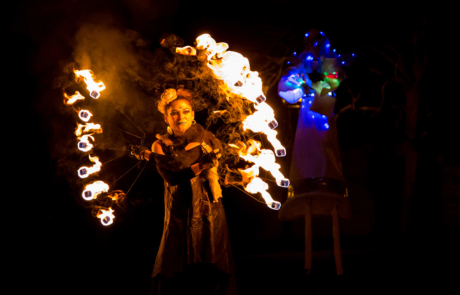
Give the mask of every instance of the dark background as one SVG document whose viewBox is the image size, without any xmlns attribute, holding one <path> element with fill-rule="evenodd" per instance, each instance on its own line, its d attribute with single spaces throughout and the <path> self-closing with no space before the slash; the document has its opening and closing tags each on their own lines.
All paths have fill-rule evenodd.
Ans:
<svg viewBox="0 0 460 295">
<path fill-rule="evenodd" d="M 460 220 L 458 216 L 460 176 L 456 122 L 457 107 L 454 70 L 446 72 L 441 68 L 450 64 L 454 49 L 447 38 L 452 29 L 447 18 L 427 8 L 409 7 L 405 9 L 389 3 L 376 3 L 359 6 L 346 3 L 333 6 L 329 3 L 305 3 L 298 1 L 265 1 L 258 5 L 245 2 L 147 1 L 120 1 L 20 1 L 8 15 L 8 30 L 6 62 L 6 113 L 17 126 L 4 125 L 8 135 L 4 142 L 12 144 L 14 150 L 6 153 L 13 169 L 5 184 L 15 185 L 14 206 L 4 208 L 15 215 L 7 223 L 13 235 L 11 241 L 14 276 L 20 279 L 16 293 L 21 294 L 27 288 L 52 294 L 147 294 L 156 253 L 161 237 L 163 222 L 163 181 L 152 166 L 146 169 L 130 192 L 131 200 L 126 211 L 116 215 L 115 224 L 104 228 L 79 197 L 81 185 L 73 173 L 84 161 L 73 151 L 75 142 L 70 133 L 75 129 L 75 114 L 62 104 L 62 78 L 65 69 L 74 59 L 81 27 L 100 28 L 123 35 L 127 29 L 138 33 L 140 38 L 152 41 L 150 49 L 157 49 L 161 34 L 174 33 L 183 38 L 186 45 L 192 45 L 197 36 L 207 32 L 218 42 L 227 42 L 231 49 L 249 57 L 252 70 L 260 71 L 264 79 L 264 68 L 302 48 L 303 35 L 311 28 L 322 29 L 340 52 L 356 52 L 358 57 L 347 71 L 348 78 L 338 91 L 338 110 L 350 104 L 350 93 L 362 93 L 359 107 L 375 107 L 380 104 L 382 85 L 394 75 L 394 68 L 379 51 L 393 58 L 400 54 L 407 70 L 419 78 L 417 102 L 416 133 L 407 134 L 407 93 L 397 84 L 387 92 L 384 108 L 377 112 L 357 108 L 343 113 L 338 118 L 339 137 L 345 178 L 348 186 L 353 215 L 350 220 L 341 220 L 341 227 L 344 274 L 340 279 L 335 276 L 330 216 L 313 218 L 313 272 L 310 278 L 303 277 L 303 221 L 280 222 L 276 213 L 233 188 L 224 189 L 224 202 L 236 266 L 239 294 L 335 293 L 342 289 L 349 293 L 374 293 L 384 290 L 420 291 L 432 286 L 437 292 L 451 285 L 450 277 L 457 275 Z M 146 118 L 145 108 L 153 108 L 152 104 L 137 92 L 124 91 L 106 96 L 118 99 L 98 103 L 108 121 L 115 120 L 113 108 L 120 105 L 146 132 L 151 144 L 156 133 L 165 132 L 161 120 Z M 287 108 L 276 94 L 276 85 L 268 91 L 268 103 L 274 107 L 279 126 L 279 138 L 289 153 L 295 132 L 297 110 Z M 101 177 L 115 179 L 136 162 L 125 156 L 118 165 L 102 167 Z M 416 151 L 415 181 L 410 185 L 407 180 L 407 145 Z M 139 172 L 139 168 L 117 184 L 119 189 L 127 190 Z M 286 191 L 272 186 L 270 190 L 275 200 L 286 201 Z M 414 68 L 416 54 L 428 56 L 425 69 Z M 289 172 L 290 155 L 279 160 L 285 175 Z M 423 42 L 414 47 L 414 31 L 424 36 Z M 409 185 L 411 192 L 408 198 L 403 194 Z"/>
</svg>

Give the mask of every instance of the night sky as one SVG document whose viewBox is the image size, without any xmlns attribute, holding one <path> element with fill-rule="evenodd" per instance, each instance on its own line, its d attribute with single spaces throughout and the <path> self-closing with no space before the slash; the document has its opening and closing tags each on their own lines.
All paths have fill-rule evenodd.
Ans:
<svg viewBox="0 0 460 295">
<path fill-rule="evenodd" d="M 351 220 L 341 220 L 342 245 L 345 279 L 337 280 L 334 275 L 330 216 L 313 219 L 313 279 L 303 279 L 303 221 L 280 222 L 277 213 L 233 188 L 224 188 L 224 202 L 237 271 L 237 281 L 240 294 L 294 294 L 295 290 L 309 290 L 313 293 L 333 293 L 342 287 L 350 292 L 372 294 L 397 284 L 390 276 L 403 277 L 405 291 L 423 290 L 422 278 L 426 278 L 438 290 L 446 286 L 448 275 L 459 274 L 453 267 L 460 261 L 455 238 L 459 234 L 460 174 L 456 122 L 458 103 L 451 80 L 441 80 L 440 65 L 453 56 L 438 44 L 447 42 L 444 19 L 426 8 L 400 9 L 397 5 L 369 3 L 359 6 L 344 2 L 331 8 L 331 3 L 296 1 L 264 1 L 257 5 L 246 1 L 236 2 L 119 0 L 109 1 L 59 1 L 19 1 L 8 16 L 7 63 L 6 101 L 18 127 L 3 127 L 9 130 L 6 142 L 12 142 L 12 149 L 4 154 L 15 161 L 11 181 L 15 186 L 14 207 L 4 208 L 16 214 L 8 223 L 12 223 L 14 257 L 21 283 L 14 294 L 23 294 L 23 288 L 55 294 L 148 294 L 150 278 L 163 227 L 163 181 L 152 165 L 147 167 L 131 190 L 126 210 L 118 214 L 113 225 L 104 228 L 80 197 L 82 181 L 77 180 L 76 171 L 85 161 L 75 149 L 75 113 L 63 104 L 63 89 L 77 89 L 78 85 L 69 83 L 69 66 L 85 62 L 80 50 L 88 49 L 95 74 L 108 83 L 106 95 L 109 99 L 89 103 L 100 112 L 103 122 L 116 122 L 132 132 L 137 130 L 114 109 L 119 107 L 146 132 L 148 145 L 152 143 L 156 133 L 163 133 L 165 127 L 146 91 L 133 79 L 142 71 L 139 53 L 132 49 L 132 40 L 143 40 L 152 53 L 159 46 L 160 36 L 171 32 L 184 39 L 186 45 L 192 45 L 197 36 L 207 32 L 218 42 L 227 42 L 231 48 L 249 58 L 252 70 L 263 72 L 273 59 L 279 59 L 302 49 L 303 34 L 314 27 L 325 32 L 339 52 L 357 52 L 357 59 L 347 71 L 348 78 L 338 90 L 337 110 L 349 104 L 350 93 L 362 93 L 361 106 L 379 106 L 382 84 L 392 76 L 392 68 L 378 52 L 383 52 L 392 58 L 399 52 L 408 70 L 420 74 L 417 129 L 415 138 L 406 139 L 404 122 L 406 113 L 404 92 L 397 86 L 390 88 L 382 111 L 378 115 L 357 110 L 342 113 L 338 119 L 339 138 L 345 178 L 349 187 L 353 216 Z M 277 95 L 276 83 L 268 92 L 267 101 L 275 110 L 281 141 L 290 153 L 299 110 L 287 108 Z M 403 196 L 405 185 L 405 159 L 404 148 L 408 143 L 418 151 L 416 176 L 412 195 L 405 207 Z M 137 162 L 125 155 L 102 168 L 101 176 L 113 181 Z M 121 136 L 109 128 L 103 145 L 124 149 L 127 140 L 138 145 L 138 139 Z M 136 168 L 113 188 L 127 191 L 141 169 Z M 287 199 L 287 191 L 271 186 L 272 197 L 282 203 Z M 426 68 L 422 70 L 413 67 L 414 56 L 427 54 Z M 426 39 L 413 51 L 413 32 L 418 32 Z M 284 175 L 289 173 L 290 155 L 280 160 Z M 103 162 L 122 154 L 105 151 Z M 406 273 L 417 278 L 410 281 Z M 196 115 L 204 121 L 204 113 Z M 363 283 L 363 277 L 372 284 Z"/>
</svg>

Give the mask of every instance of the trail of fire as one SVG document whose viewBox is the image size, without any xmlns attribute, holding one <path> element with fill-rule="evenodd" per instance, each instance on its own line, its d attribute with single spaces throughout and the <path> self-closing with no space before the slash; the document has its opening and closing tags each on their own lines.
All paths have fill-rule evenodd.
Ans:
<svg viewBox="0 0 460 295">
<path fill-rule="evenodd" d="M 86 178 L 90 175 L 92 174 L 100 171 L 102 164 L 97 156 L 93 156 L 89 155 L 89 160 L 90 158 L 91 162 L 95 163 L 92 167 L 88 167 L 84 166 L 79 168 L 78 173 L 79 177 L 82 178 Z"/>
<path fill-rule="evenodd" d="M 86 98 L 82 95 L 77 91 L 76 91 L 74 95 L 70 96 L 69 96 L 65 93 L 64 92 L 64 97 L 67 99 L 63 102 L 67 105 L 71 105 L 75 103 L 75 102 L 79 100 L 83 100 Z"/>
<path fill-rule="evenodd" d="M 105 183 L 102 181 L 94 181 L 93 183 L 86 185 L 82 194 L 83 199 L 84 199 L 88 201 L 98 198 L 96 197 L 103 192 L 107 192 L 109 190 L 109 186 Z"/>
<path fill-rule="evenodd" d="M 78 78 L 82 77 L 84 80 L 87 86 L 87 90 L 89 91 L 91 97 L 95 99 L 99 98 L 100 96 L 100 92 L 104 90 L 106 88 L 103 82 L 95 82 L 93 78 L 93 72 L 90 70 L 74 70 L 74 72 L 77 78 Z"/>
<path fill-rule="evenodd" d="M 98 214 L 97 212 L 97 217 L 100 218 L 101 222 L 104 226 L 107 226 L 112 224 L 115 217 L 113 214 L 114 210 L 110 207 L 109 206 L 108 210 L 103 209 L 99 209 Z"/>
</svg>

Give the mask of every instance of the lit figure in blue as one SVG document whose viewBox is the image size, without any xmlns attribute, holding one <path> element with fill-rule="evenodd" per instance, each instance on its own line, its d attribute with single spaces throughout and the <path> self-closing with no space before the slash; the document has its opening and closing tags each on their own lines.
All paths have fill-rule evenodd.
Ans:
<svg viewBox="0 0 460 295">
<path fill-rule="evenodd" d="M 336 54 L 329 41 L 322 32 L 313 30 L 305 35 L 306 50 L 299 54 L 295 53 L 278 85 L 278 93 L 288 104 L 296 104 L 300 102 L 300 112 L 296 131 L 289 178 L 294 192 L 282 206 L 278 216 L 282 220 L 293 220 L 299 218 L 305 218 L 305 243 L 306 247 L 305 262 L 305 270 L 308 275 L 311 270 L 312 255 L 311 248 L 312 241 L 311 226 L 312 215 L 332 215 L 333 223 L 334 249 L 337 273 L 343 274 L 341 259 L 338 226 L 338 217 L 349 217 L 349 205 L 348 196 L 342 169 L 335 118 L 333 112 L 336 99 L 334 92 L 345 77 L 345 73 L 341 70 L 341 65 L 348 65 L 351 61 Z"/>
</svg>

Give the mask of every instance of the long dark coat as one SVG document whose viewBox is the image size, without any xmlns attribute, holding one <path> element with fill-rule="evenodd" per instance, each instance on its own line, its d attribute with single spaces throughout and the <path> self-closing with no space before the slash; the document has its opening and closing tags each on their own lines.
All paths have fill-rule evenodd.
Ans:
<svg viewBox="0 0 460 295">
<path fill-rule="evenodd" d="M 164 180 L 164 190 L 165 214 L 163 235 L 152 274 L 152 278 L 158 277 L 171 278 L 183 272 L 190 265 L 199 264 L 211 265 L 221 272 L 233 277 L 234 269 L 224 208 L 221 199 L 215 198 L 211 192 L 209 177 L 205 172 L 195 176 L 190 166 L 199 161 L 203 153 L 201 145 L 188 149 L 195 143 L 204 143 L 215 149 L 222 149 L 221 143 L 211 132 L 207 131 L 200 124 L 193 124 L 182 137 L 175 137 L 171 135 L 162 136 L 161 146 L 165 155 L 153 154 L 156 162 L 157 168 Z M 226 286 L 227 291 L 231 289 Z"/>
</svg>

